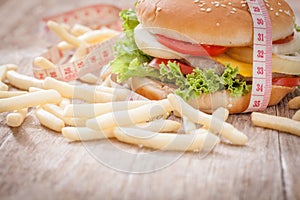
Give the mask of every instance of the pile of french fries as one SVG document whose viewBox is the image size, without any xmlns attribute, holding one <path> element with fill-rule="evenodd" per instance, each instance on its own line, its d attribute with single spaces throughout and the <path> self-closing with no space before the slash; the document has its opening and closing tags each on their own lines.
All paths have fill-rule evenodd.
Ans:
<svg viewBox="0 0 300 200">
<path fill-rule="evenodd" d="M 157 101 L 143 100 L 134 100 L 128 101 L 127 99 L 132 91 L 122 88 L 113 88 L 100 85 L 99 86 L 89 85 L 76 85 L 57 80 L 49 77 L 43 80 L 39 80 L 29 76 L 23 75 L 15 71 L 17 67 L 14 65 L 5 65 L 0 68 L 5 69 L 2 81 L 24 91 L 0 91 L 0 112 L 7 112 L 7 125 L 14 127 L 20 126 L 26 118 L 29 109 L 33 109 L 36 117 L 42 125 L 54 131 L 61 133 L 67 138 L 73 141 L 82 141 L 100 139 L 115 138 L 126 143 L 141 145 L 156 149 L 183 151 L 199 151 L 210 142 L 211 147 L 220 142 L 218 134 L 229 140 L 233 145 L 245 145 L 247 141 L 247 136 L 235 128 L 230 124 L 225 122 L 228 116 L 228 110 L 221 108 L 217 110 L 213 115 L 209 115 L 193 108 L 178 96 L 170 94 L 167 99 Z M 168 118 L 172 112 L 176 112 L 183 120 L 172 120 Z M 71 100 L 80 100 L 80 103 L 72 103 Z"/>
<path fill-rule="evenodd" d="M 114 87 L 106 81 L 98 85 L 98 78 L 91 74 L 80 78 L 81 84 L 76 81 L 72 83 L 65 82 L 49 77 L 41 80 L 18 73 L 16 65 L 2 65 L 0 69 L 1 75 L 0 112 L 6 112 L 6 121 L 8 126 L 15 127 L 21 126 L 27 115 L 29 110 L 33 110 L 36 117 L 42 125 L 56 132 L 60 133 L 71 141 L 82 141 L 115 138 L 120 141 L 156 149 L 183 151 L 199 151 L 204 148 L 211 149 L 220 142 L 220 135 L 235 145 L 245 145 L 248 137 L 230 124 L 225 122 L 228 117 L 228 110 L 220 108 L 211 116 L 193 108 L 176 95 L 169 95 L 167 99 L 157 101 L 143 100 L 129 100 L 132 95 L 136 95 L 131 90 L 121 87 Z M 116 36 L 119 32 L 105 28 L 94 30 L 78 24 L 71 27 L 51 21 L 46 25 L 63 40 L 56 45 L 62 51 L 74 51 L 73 55 L 68 62 L 72 62 L 85 57 L 87 53 L 86 49 L 90 46 Z M 56 64 L 43 57 L 35 57 L 34 65 L 44 69 L 55 68 Z M 171 120 L 169 117 L 174 111 L 182 120 Z M 23 91 L 8 91 L 8 85 Z"/>
</svg>

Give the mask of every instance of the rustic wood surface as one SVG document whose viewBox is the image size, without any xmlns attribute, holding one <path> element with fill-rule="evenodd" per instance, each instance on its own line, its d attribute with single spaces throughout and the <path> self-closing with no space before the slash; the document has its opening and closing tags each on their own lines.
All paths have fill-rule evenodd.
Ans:
<svg viewBox="0 0 300 200">
<path fill-rule="evenodd" d="M 186 153 L 182 155 L 163 152 L 147 160 L 142 157 L 151 151 L 114 142 L 114 140 L 85 143 L 68 142 L 64 137 L 41 126 L 31 111 L 25 122 L 20 128 L 9 128 L 5 122 L 6 113 L 0 114 L 0 199 L 300 199 L 300 157 L 298 153 L 300 146 L 300 138 L 295 136 L 271 130 L 255 127 L 251 124 L 249 114 L 242 114 L 230 116 L 229 121 L 248 136 L 249 140 L 246 146 L 240 147 L 233 146 L 223 143 L 217 146 L 213 152 L 206 156 L 201 157 L 196 153 Z M 50 44 L 41 33 L 42 17 L 92 3 L 98 3 L 102 1 L 56 0 L 41 1 L 37 0 L 0 0 L 0 15 L 1 19 L 0 40 L 0 64 L 13 63 L 20 65 L 19 72 L 31 75 L 31 62 L 34 57 L 41 54 Z M 287 108 L 288 99 L 300 94 L 299 90 L 289 95 L 278 105 L 268 108 L 266 112 L 271 114 L 289 117 L 295 112 Z M 300 18 L 300 6 L 298 0 L 288 0 L 294 8 L 296 13 Z M 128 157 L 118 153 L 120 148 L 131 153 Z M 139 174 L 129 172 L 137 172 L 154 168 L 158 170 Z M 115 4 L 126 5 L 126 1 L 116 1 Z"/>
</svg>

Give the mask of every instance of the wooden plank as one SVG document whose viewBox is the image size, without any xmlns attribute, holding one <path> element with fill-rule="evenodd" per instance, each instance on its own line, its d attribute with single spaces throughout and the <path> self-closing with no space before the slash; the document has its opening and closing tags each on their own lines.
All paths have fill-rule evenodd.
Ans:
<svg viewBox="0 0 300 200">
<path fill-rule="evenodd" d="M 300 199 L 300 194 L 297 188 L 300 188 L 300 180 L 296 177 L 300 172 L 299 164 L 300 164 L 299 154 L 299 150 L 300 142 L 299 137 L 292 135 L 284 133 L 279 133 L 280 149 L 280 155 L 282 170 L 284 190 L 287 199 Z M 291 118 L 295 112 L 295 110 L 289 110 L 287 106 L 288 101 L 295 96 L 300 96 L 300 92 L 299 90 L 292 95 L 291 95 L 282 102 L 280 104 L 277 111 L 279 116 L 287 116 Z"/>
</svg>

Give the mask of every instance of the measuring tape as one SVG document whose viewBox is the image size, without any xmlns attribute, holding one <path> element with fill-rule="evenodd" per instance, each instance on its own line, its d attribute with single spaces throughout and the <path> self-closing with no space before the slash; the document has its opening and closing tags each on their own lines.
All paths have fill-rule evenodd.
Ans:
<svg viewBox="0 0 300 200">
<path fill-rule="evenodd" d="M 120 22 L 118 15 L 119 17 L 120 8 L 118 8 L 112 5 L 104 4 L 98 4 L 96 5 L 88 6 L 76 9 L 70 11 L 44 18 L 43 21 L 46 22 L 51 21 L 49 20 L 54 21 L 58 23 L 63 23 L 72 26 L 76 24 L 79 24 L 87 26 L 93 29 L 97 29 L 103 26 L 105 26 L 112 29 L 116 29 L 120 27 L 121 20 Z"/>
<path fill-rule="evenodd" d="M 73 62 L 69 62 L 65 64 L 57 64 L 65 59 L 70 57 L 68 52 L 64 52 L 59 49 L 55 46 L 53 47 L 45 53 L 40 56 L 46 58 L 57 65 L 55 68 L 43 69 L 37 66 L 33 66 L 33 74 L 35 78 L 40 79 L 44 79 L 47 77 L 51 77 L 60 80 L 68 82 L 68 81 L 75 80 L 84 75 L 88 73 L 93 72 L 100 69 L 114 59 L 113 48 L 114 45 L 119 39 L 118 35 L 112 38 L 98 44 L 90 46 L 87 50 L 88 54 L 86 57 L 77 60 Z"/>
<path fill-rule="evenodd" d="M 265 109 L 268 105 L 270 98 L 272 87 L 272 30 L 270 18 L 267 10 L 263 1 L 264 0 L 247 0 L 248 5 L 252 16 L 253 24 L 253 62 L 252 89 L 251 96 L 248 108 L 245 112 L 261 111 Z"/>
<path fill-rule="evenodd" d="M 41 56 L 54 63 L 57 67 L 48 69 L 43 69 L 37 66 L 33 65 L 33 76 L 38 79 L 43 79 L 47 77 L 51 77 L 59 80 L 68 81 L 74 80 L 86 74 L 100 69 L 114 59 L 113 48 L 119 37 L 117 36 L 95 45 L 90 46 L 86 50 L 88 53 L 86 57 L 72 62 L 67 62 L 73 52 L 60 50 L 55 46 L 51 48 Z M 116 30 L 120 30 L 121 24 L 119 16 L 120 9 L 111 5 L 100 4 L 98 5 L 90 6 L 81 8 L 57 15 L 45 18 L 44 21 L 46 22 L 50 20 L 59 23 L 64 23 L 72 26 L 77 23 L 90 27 L 96 28 L 100 28 L 104 26 Z"/>
</svg>

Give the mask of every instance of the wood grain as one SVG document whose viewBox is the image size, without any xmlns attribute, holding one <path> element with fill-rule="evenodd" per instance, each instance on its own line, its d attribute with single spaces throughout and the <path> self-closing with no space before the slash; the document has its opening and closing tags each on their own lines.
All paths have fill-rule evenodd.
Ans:
<svg viewBox="0 0 300 200">
<path fill-rule="evenodd" d="M 84 143 L 69 142 L 61 135 L 40 126 L 31 109 L 29 115 L 22 127 L 18 128 L 10 128 L 5 125 L 5 113 L 0 114 L 0 199 L 137 199 L 300 199 L 300 181 L 298 177 L 300 173 L 300 158 L 298 154 L 300 143 L 300 137 L 256 127 L 251 124 L 249 114 L 230 115 L 229 121 L 250 138 L 246 147 L 237 147 L 222 143 L 216 147 L 212 153 L 202 158 L 198 153 L 187 153 L 180 155 L 167 152 L 156 153 L 156 157 L 142 160 L 144 155 L 155 155 L 151 150 L 131 146 L 117 142 L 115 140 Z M 20 67 L 19 71 L 25 74 L 32 75 L 31 64 L 33 58 L 45 50 L 51 43 L 41 32 L 41 19 L 45 16 L 81 6 L 85 4 L 99 3 L 99 1 L 80 1 L 68 0 L 62 1 L 54 0 L 44 1 L 32 0 L 28 1 L 10 0 L 0 0 L 0 15 L 1 19 L 0 40 L 0 64 L 9 63 L 17 63 Z M 279 105 L 268 108 L 266 112 L 275 115 L 291 117 L 295 111 L 287 109 L 287 101 L 293 97 L 300 95 L 298 90 L 292 94 L 288 95 Z M 121 169 L 136 171 L 158 168 L 152 172 L 139 174 L 122 172 L 111 167 L 117 166 Z M 294 7 L 296 14 L 300 14 L 300 6 L 297 0 L 288 0 Z M 167 165 L 162 163 L 168 159 L 172 161 Z M 121 150 L 131 153 L 123 154 L 117 152 Z M 125 1 L 113 2 L 125 5 Z"/>
</svg>

